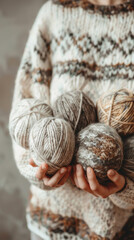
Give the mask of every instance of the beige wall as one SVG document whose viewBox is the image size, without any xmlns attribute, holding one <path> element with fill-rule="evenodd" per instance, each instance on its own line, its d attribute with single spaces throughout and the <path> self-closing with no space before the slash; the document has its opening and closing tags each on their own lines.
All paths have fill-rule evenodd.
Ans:
<svg viewBox="0 0 134 240">
<path fill-rule="evenodd" d="M 8 131 L 8 118 L 11 106 L 15 78 L 20 61 L 28 35 L 28 33 L 38 11 L 41 6 L 45 1 L 43 0 L 0 0 L 0 240 L 25 240 L 29 239 L 29 233 L 26 228 L 25 215 L 25 209 L 27 202 L 29 189 L 29 185 L 27 181 L 19 173 L 14 161 L 13 156 L 11 142 Z"/>
</svg>

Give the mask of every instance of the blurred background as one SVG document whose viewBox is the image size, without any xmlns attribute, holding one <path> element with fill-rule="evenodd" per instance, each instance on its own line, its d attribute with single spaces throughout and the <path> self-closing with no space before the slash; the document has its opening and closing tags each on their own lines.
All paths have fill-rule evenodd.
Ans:
<svg viewBox="0 0 134 240">
<path fill-rule="evenodd" d="M 11 141 L 8 131 L 8 120 L 11 107 L 12 100 L 15 80 L 17 72 L 24 49 L 28 36 L 29 31 L 40 8 L 46 0 L 25 0 L 21 1 L 17 0 L 0 0 L 0 240 L 30 240 L 29 233 L 26 224 L 25 215 L 25 211 L 29 195 L 29 184 L 27 180 L 25 180 L 23 176 L 21 176 L 15 164 L 13 156 Z"/>
</svg>

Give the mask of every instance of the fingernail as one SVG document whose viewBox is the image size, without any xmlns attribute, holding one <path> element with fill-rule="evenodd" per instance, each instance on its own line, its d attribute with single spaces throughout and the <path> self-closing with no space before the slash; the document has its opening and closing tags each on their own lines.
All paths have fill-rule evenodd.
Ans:
<svg viewBox="0 0 134 240">
<path fill-rule="evenodd" d="M 89 174 L 90 172 L 91 174 L 91 168 L 89 167 L 87 169 Z"/>
<path fill-rule="evenodd" d="M 41 165 L 41 167 L 44 171 L 46 169 L 46 165 L 42 164 L 44 165 Z"/>
<path fill-rule="evenodd" d="M 114 176 L 115 174 L 114 170 L 111 170 L 107 173 L 111 176 Z"/>
<path fill-rule="evenodd" d="M 76 166 L 76 170 L 80 170 L 81 166 L 77 164 Z"/>
<path fill-rule="evenodd" d="M 66 172 L 68 170 L 64 169 L 61 169 L 60 172 L 62 174 Z"/>
</svg>

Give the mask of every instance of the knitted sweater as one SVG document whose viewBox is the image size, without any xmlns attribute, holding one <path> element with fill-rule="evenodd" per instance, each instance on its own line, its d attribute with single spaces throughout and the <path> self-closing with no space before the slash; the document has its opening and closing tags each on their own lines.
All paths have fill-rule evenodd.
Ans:
<svg viewBox="0 0 134 240">
<path fill-rule="evenodd" d="M 35 98 L 42 99 L 52 106 L 55 100 L 64 92 L 76 89 L 80 89 L 86 93 L 95 103 L 101 94 L 110 89 L 125 87 L 134 91 L 134 7 L 131 1 L 126 1 L 125 3 L 114 6 L 97 6 L 90 3 L 86 0 L 48 0 L 41 8 L 30 31 L 24 52 L 16 78 L 11 111 L 15 108 L 18 101 L 24 98 Z M 20 172 L 31 184 L 30 189 L 32 196 L 29 200 L 33 207 L 40 209 L 46 209 L 65 218 L 68 217 L 74 217 L 85 222 L 91 231 L 102 237 L 113 239 L 116 233 L 120 231 L 131 215 L 134 207 L 134 182 L 127 177 L 127 184 L 125 189 L 121 192 L 112 194 L 107 199 L 97 198 L 90 194 L 75 187 L 68 181 L 62 186 L 58 188 L 50 189 L 44 185 L 43 181 L 39 180 L 35 177 L 37 169 L 29 165 L 30 153 L 26 150 L 15 143 L 12 139 L 14 157 L 18 168 Z M 57 235 L 53 231 L 52 239 L 64 239 L 65 235 L 69 239 L 85 239 L 71 235 L 66 232 Z M 35 221 L 30 221 L 30 215 L 27 216 L 29 230 L 35 231 Z M 41 228 L 36 231 L 40 236 L 44 236 L 45 232 Z"/>
</svg>

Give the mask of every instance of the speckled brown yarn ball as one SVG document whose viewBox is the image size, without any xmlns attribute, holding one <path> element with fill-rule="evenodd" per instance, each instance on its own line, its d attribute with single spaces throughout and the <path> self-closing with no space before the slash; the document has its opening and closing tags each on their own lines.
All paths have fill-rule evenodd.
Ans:
<svg viewBox="0 0 134 240">
<path fill-rule="evenodd" d="M 126 137 L 123 141 L 124 147 L 124 158 L 121 169 L 121 173 L 126 176 L 130 178 L 133 182 L 134 180 L 134 136 L 128 136 L 130 137 Z"/>
<path fill-rule="evenodd" d="M 43 118 L 46 117 L 53 116 L 53 113 L 51 107 L 42 101 L 37 99 L 32 98 L 28 98 L 26 99 L 22 99 L 18 104 L 15 109 L 11 112 L 9 119 L 9 129 L 11 137 L 21 146 L 27 149 L 29 148 L 29 137 L 30 131 L 33 126 L 38 120 Z"/>
<path fill-rule="evenodd" d="M 120 89 L 120 90 L 106 93 L 102 96 L 100 98 L 97 103 L 97 113 L 99 122 L 107 124 L 111 126 L 117 130 L 120 135 L 128 135 L 134 133 L 134 93 L 127 89 Z"/>
<path fill-rule="evenodd" d="M 30 150 L 31 156 L 35 163 L 39 166 L 44 162 L 48 164 L 49 166 L 47 173 L 48 175 L 52 175 L 59 169 L 64 166 L 68 166 L 72 160 L 72 158 L 74 153 L 75 143 L 75 138 L 74 133 L 69 123 L 67 122 L 63 119 L 53 117 L 49 117 L 40 120 L 34 125 L 30 133 Z"/>
<path fill-rule="evenodd" d="M 87 125 L 91 123 L 96 122 L 96 109 L 93 102 L 91 100 L 85 93 L 79 90 L 74 90 L 61 95 L 55 102 L 53 105 L 53 110 L 54 116 L 58 116 L 64 119 L 69 122 L 70 122 L 71 126 L 76 133 L 87 126 Z"/>
<path fill-rule="evenodd" d="M 76 147 L 74 156 L 74 162 L 82 165 L 85 171 L 86 171 L 87 167 L 89 166 L 93 168 L 97 178 L 100 183 L 104 183 L 104 182 L 108 181 L 107 172 L 110 169 L 115 169 L 117 172 L 120 168 L 123 160 L 123 144 L 121 139 L 116 130 L 109 126 L 99 123 L 95 123 L 97 124 L 93 124 L 89 125 L 78 133 L 76 141 Z"/>
</svg>

